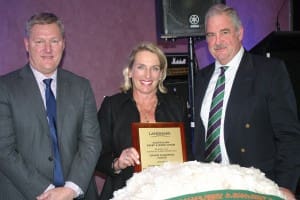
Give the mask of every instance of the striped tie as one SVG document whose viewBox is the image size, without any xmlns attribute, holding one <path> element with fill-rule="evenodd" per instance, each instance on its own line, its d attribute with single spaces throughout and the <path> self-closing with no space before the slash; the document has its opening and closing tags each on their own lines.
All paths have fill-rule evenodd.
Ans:
<svg viewBox="0 0 300 200">
<path fill-rule="evenodd" d="M 208 162 L 214 161 L 215 162 L 221 162 L 221 151 L 219 143 L 220 134 L 220 130 L 222 111 L 223 102 L 225 85 L 225 70 L 229 67 L 225 66 L 221 66 L 223 67 L 220 67 L 221 72 L 220 72 L 216 85 L 213 95 L 212 102 L 210 110 L 208 124 L 206 140 L 205 151 L 205 160 Z"/>
</svg>

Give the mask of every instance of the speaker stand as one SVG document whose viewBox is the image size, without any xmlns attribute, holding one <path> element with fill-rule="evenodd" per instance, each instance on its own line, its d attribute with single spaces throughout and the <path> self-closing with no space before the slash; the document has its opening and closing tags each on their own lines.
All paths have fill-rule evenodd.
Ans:
<svg viewBox="0 0 300 200">
<path fill-rule="evenodd" d="M 195 122 L 194 121 L 195 117 L 194 100 L 194 74 L 195 62 L 194 39 L 193 37 L 189 37 L 188 40 L 188 45 L 189 61 L 188 80 L 188 91 L 189 89 L 188 95 L 189 93 L 188 100 L 188 104 L 187 106 L 189 110 L 190 125 L 191 137 L 191 141 L 193 141 L 194 135 Z"/>
</svg>

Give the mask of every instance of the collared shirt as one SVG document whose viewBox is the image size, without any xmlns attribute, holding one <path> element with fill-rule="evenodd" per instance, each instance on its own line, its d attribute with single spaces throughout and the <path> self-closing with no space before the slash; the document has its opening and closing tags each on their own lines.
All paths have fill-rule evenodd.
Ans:
<svg viewBox="0 0 300 200">
<path fill-rule="evenodd" d="M 215 63 L 215 69 L 212 76 L 205 94 L 202 105 L 200 113 L 203 123 L 205 130 L 207 130 L 208 122 L 209 115 L 212 98 L 216 83 L 221 70 L 220 71 L 220 67 L 224 66 L 228 66 L 227 70 L 225 72 L 225 87 L 223 103 L 220 132 L 220 143 L 222 159 L 221 163 L 226 164 L 230 164 L 230 163 L 226 149 L 224 137 L 224 121 L 226 114 L 226 110 L 228 101 L 231 91 L 231 90 L 235 77 L 237 71 L 241 60 L 244 53 L 244 49 L 242 46 L 241 48 L 238 52 L 230 62 L 224 65 L 221 65 L 217 60 Z"/>
<path fill-rule="evenodd" d="M 46 103 L 45 94 L 46 86 L 43 80 L 46 79 L 52 78 L 53 79 L 51 83 L 51 89 L 56 99 L 57 78 L 57 71 L 56 69 L 52 76 L 51 77 L 47 77 L 37 70 L 31 66 L 30 66 L 36 80 L 42 97 L 45 109 L 46 109 Z M 83 192 L 81 188 L 76 184 L 70 181 L 66 181 L 64 187 L 67 187 L 75 191 L 77 196 L 75 197 L 77 197 L 83 194 Z M 52 184 L 51 184 L 46 188 L 45 192 L 51 189 L 55 188 L 56 187 Z"/>
<path fill-rule="evenodd" d="M 51 83 L 51 89 L 56 99 L 56 94 L 57 78 L 57 70 L 55 71 L 51 77 L 47 77 L 43 74 L 35 69 L 36 68 L 31 67 L 33 73 L 37 82 L 38 86 L 40 90 L 43 101 L 45 107 L 46 109 L 46 105 L 45 94 L 46 86 L 43 80 L 46 79 L 52 78 L 53 79 Z"/>
</svg>

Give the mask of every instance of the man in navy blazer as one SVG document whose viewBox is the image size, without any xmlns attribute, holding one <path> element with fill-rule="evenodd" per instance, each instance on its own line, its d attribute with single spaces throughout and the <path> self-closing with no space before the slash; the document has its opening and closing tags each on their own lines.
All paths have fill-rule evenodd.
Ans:
<svg viewBox="0 0 300 200">
<path fill-rule="evenodd" d="M 279 60 L 253 55 L 245 51 L 242 45 L 243 27 L 238 15 L 234 9 L 222 4 L 216 4 L 210 8 L 206 15 L 205 21 L 208 49 L 216 61 L 198 72 L 195 81 L 195 131 L 193 144 L 195 160 L 205 161 L 205 140 L 211 102 L 215 85 L 222 66 L 228 67 L 225 73 L 225 88 L 222 111 L 219 142 L 221 150 L 221 164 L 238 164 L 245 167 L 255 167 L 264 172 L 266 176 L 276 182 L 288 199 L 294 199 L 293 191 L 295 191 L 299 175 L 300 151 L 300 129 L 293 89 L 287 71 L 283 62 Z"/>
<path fill-rule="evenodd" d="M 31 17 L 26 24 L 26 36 L 24 40 L 25 46 L 28 53 L 29 63 L 20 69 L 0 77 L 0 199 L 11 200 L 31 200 L 36 199 L 40 200 L 85 198 L 91 200 L 97 199 L 97 189 L 93 175 L 95 166 L 101 150 L 101 144 L 95 99 L 89 81 L 72 73 L 58 67 L 62 57 L 65 46 L 63 23 L 53 13 L 41 13 Z M 51 88 L 56 98 L 56 123 L 58 146 L 62 168 L 64 183 L 61 187 L 54 186 L 53 179 L 55 157 L 53 151 L 48 122 L 45 95 L 45 84 L 42 80 L 52 78 Z"/>
</svg>

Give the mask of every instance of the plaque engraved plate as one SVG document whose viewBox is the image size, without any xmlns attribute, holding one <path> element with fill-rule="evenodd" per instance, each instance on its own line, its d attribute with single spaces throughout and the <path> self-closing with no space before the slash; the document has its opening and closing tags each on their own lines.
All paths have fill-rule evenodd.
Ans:
<svg viewBox="0 0 300 200">
<path fill-rule="evenodd" d="M 133 147 L 135 147 L 140 154 L 140 158 L 141 164 L 135 166 L 135 171 L 137 172 L 142 170 L 148 167 L 154 166 L 158 166 L 166 162 L 182 162 L 186 161 L 186 147 L 184 134 L 184 126 L 182 122 L 159 122 L 155 123 L 132 123 L 132 135 Z"/>
</svg>

